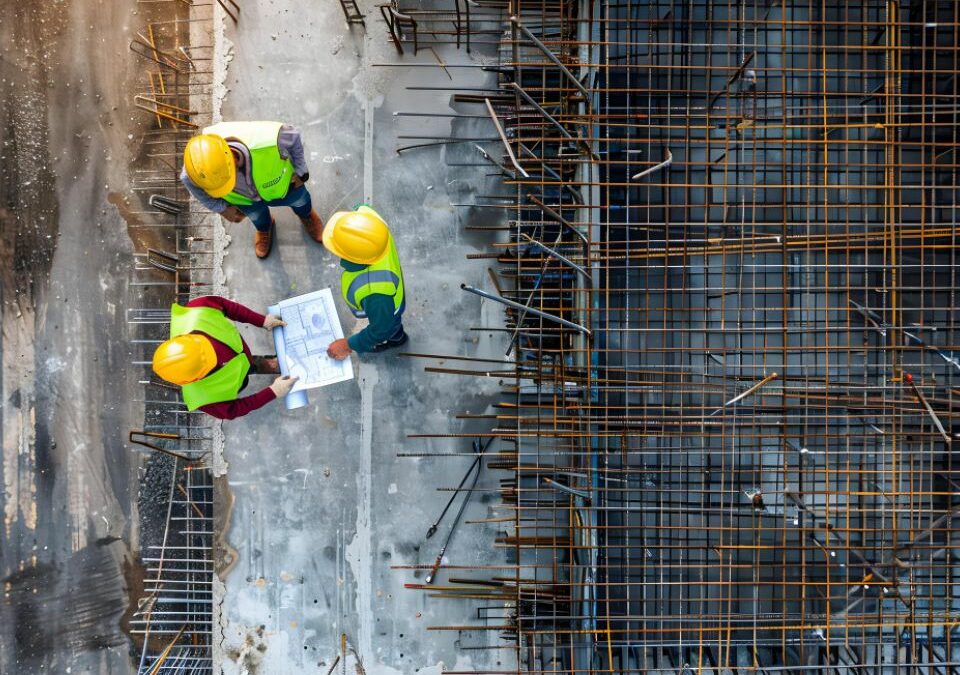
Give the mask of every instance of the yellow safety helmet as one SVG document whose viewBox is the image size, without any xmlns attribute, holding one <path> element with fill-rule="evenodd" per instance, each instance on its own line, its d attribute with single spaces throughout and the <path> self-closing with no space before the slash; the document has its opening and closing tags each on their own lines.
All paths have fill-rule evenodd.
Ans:
<svg viewBox="0 0 960 675">
<path fill-rule="evenodd" d="M 184 166 L 191 181 L 213 197 L 219 198 L 231 193 L 236 182 L 236 166 L 230 147 L 223 137 L 213 134 L 201 134 L 189 139 L 184 152 Z"/>
<path fill-rule="evenodd" d="M 357 211 L 335 213 L 328 221 L 323 230 L 322 238 L 324 246 L 334 254 L 346 260 L 357 264 L 368 265 L 375 263 L 386 254 L 390 235 L 387 225 L 375 211 L 362 205 Z"/>
<path fill-rule="evenodd" d="M 152 361 L 152 369 L 158 376 L 167 381 L 178 385 L 182 385 L 197 381 L 206 376 L 217 364 L 216 353 L 210 341 L 201 334 L 186 334 L 172 338 L 160 344 L 154 353 Z"/>
</svg>

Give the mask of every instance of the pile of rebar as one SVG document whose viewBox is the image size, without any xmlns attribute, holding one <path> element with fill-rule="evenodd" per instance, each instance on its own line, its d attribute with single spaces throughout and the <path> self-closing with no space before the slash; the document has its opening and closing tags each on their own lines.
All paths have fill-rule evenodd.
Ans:
<svg viewBox="0 0 960 675">
<path fill-rule="evenodd" d="M 503 305 L 511 364 L 492 360 L 439 372 L 507 380 L 490 432 L 500 450 L 487 465 L 507 472 L 499 490 L 511 516 L 498 545 L 511 548 L 516 564 L 507 570 L 476 569 L 440 593 L 507 604 L 508 620 L 436 628 L 497 630 L 513 645 L 520 671 L 541 673 L 768 672 L 950 673 L 960 670 L 956 638 L 960 600 L 953 581 L 959 477 L 952 464 L 953 409 L 960 406 L 957 242 L 960 3 L 944 0 L 646 0 L 642 2 L 510 1 L 508 5 L 479 4 L 501 14 L 497 89 L 458 91 L 454 100 L 489 118 L 490 139 L 477 144 L 485 167 L 499 173 L 513 197 L 476 197 L 492 223 L 490 286 L 464 289 Z"/>
</svg>

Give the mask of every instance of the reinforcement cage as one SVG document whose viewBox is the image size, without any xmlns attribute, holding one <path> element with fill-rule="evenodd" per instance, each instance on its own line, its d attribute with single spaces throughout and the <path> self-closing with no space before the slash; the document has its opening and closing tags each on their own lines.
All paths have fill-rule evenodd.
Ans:
<svg viewBox="0 0 960 675">
<path fill-rule="evenodd" d="M 509 470 L 500 491 L 514 519 L 499 544 L 515 549 L 516 568 L 486 581 L 496 597 L 511 597 L 507 630 L 523 672 L 848 672 L 955 672 L 960 662 L 955 643 L 959 599 L 952 579 L 958 478 L 952 463 L 953 407 L 960 404 L 957 310 L 957 127 L 960 3 L 948 1 L 686 0 L 512 2 L 479 4 L 500 14 L 498 88 L 456 97 L 489 116 L 491 136 L 483 154 L 516 198 L 477 205 L 506 215 L 502 238 L 491 245 L 497 265 L 489 290 L 466 288 L 504 303 L 516 374 L 504 391 L 491 434 L 500 440 L 495 466 Z"/>
</svg>

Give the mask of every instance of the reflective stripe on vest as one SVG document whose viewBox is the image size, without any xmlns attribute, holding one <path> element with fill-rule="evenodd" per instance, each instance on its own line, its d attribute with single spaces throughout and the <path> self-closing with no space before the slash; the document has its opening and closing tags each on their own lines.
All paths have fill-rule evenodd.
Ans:
<svg viewBox="0 0 960 675">
<path fill-rule="evenodd" d="M 352 313 L 358 318 L 366 318 L 361 304 L 365 298 L 373 293 L 392 297 L 394 301 L 394 315 L 400 314 L 405 306 L 405 291 L 402 271 L 392 235 L 388 241 L 388 252 L 383 258 L 359 271 L 353 272 L 344 269 L 341 275 L 341 293 Z"/>
<path fill-rule="evenodd" d="M 182 386 L 182 397 L 190 412 L 207 404 L 235 400 L 242 388 L 251 364 L 243 349 L 243 342 L 235 325 L 219 310 L 209 307 L 183 307 L 174 303 L 171 307 L 170 338 L 194 332 L 201 332 L 227 345 L 237 354 L 228 362 L 199 381 Z"/>
<path fill-rule="evenodd" d="M 294 172 L 292 161 L 281 157 L 278 146 L 278 137 L 282 126 L 282 122 L 224 122 L 203 129 L 204 133 L 216 134 L 228 140 L 240 141 L 248 150 L 250 155 L 250 169 L 255 189 L 262 200 L 270 201 L 286 197 Z M 231 191 L 224 199 L 229 203 L 236 205 L 250 205 L 254 202 L 248 197 Z"/>
</svg>

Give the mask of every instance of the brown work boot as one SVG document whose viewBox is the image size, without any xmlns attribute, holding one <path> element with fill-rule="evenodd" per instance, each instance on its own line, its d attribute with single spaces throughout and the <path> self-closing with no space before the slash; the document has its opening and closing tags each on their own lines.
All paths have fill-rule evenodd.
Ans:
<svg viewBox="0 0 960 675">
<path fill-rule="evenodd" d="M 272 249 L 273 237 L 275 230 L 275 220 L 272 219 L 271 228 L 267 232 L 255 231 L 255 253 L 258 258 L 263 259 L 269 255 Z"/>
<path fill-rule="evenodd" d="M 300 218 L 309 235 L 318 243 L 322 243 L 322 233 L 324 225 L 320 217 L 315 210 L 311 210 L 309 216 L 304 218 Z"/>
</svg>

